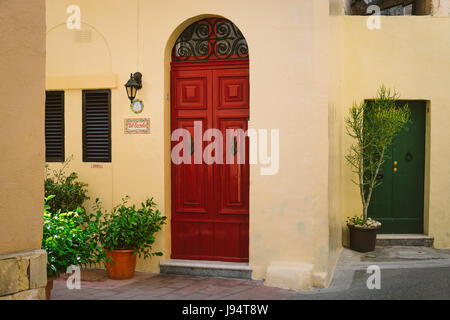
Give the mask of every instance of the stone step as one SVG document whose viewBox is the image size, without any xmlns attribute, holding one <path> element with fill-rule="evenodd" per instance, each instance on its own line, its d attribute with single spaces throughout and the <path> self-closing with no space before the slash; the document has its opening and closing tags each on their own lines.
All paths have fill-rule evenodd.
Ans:
<svg viewBox="0 0 450 320">
<path fill-rule="evenodd" d="M 171 260 L 160 262 L 160 272 L 168 274 L 190 275 L 199 276 L 205 276 L 229 278 L 251 279 L 252 269 L 247 263 L 239 263 L 215 261 L 193 260 L 169 259 Z"/>
<path fill-rule="evenodd" d="M 434 238 L 430 236 L 426 235 L 418 234 L 378 234 L 376 244 L 378 246 L 414 246 L 433 247 L 434 242 Z"/>
</svg>

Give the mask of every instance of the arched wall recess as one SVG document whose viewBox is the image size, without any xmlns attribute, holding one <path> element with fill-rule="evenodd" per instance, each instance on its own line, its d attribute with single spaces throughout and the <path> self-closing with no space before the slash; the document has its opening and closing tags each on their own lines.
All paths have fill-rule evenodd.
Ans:
<svg viewBox="0 0 450 320">
<path fill-rule="evenodd" d="M 90 24 L 81 21 L 82 29 L 68 30 L 65 22 L 54 26 L 47 31 L 47 44 L 46 73 L 47 77 L 76 76 L 111 73 L 112 71 L 112 60 L 111 49 L 105 37 L 100 31 Z"/>
</svg>

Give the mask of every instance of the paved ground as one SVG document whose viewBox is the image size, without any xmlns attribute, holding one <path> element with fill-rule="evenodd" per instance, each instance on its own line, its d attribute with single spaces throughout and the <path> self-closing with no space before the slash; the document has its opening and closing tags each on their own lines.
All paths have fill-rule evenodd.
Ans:
<svg viewBox="0 0 450 320">
<path fill-rule="evenodd" d="M 165 300 L 169 299 L 190 300 L 211 300 L 222 299 L 237 300 L 324 299 L 450 299 L 450 250 L 439 250 L 421 247 L 379 247 L 374 253 L 362 254 L 346 249 L 343 250 L 339 259 L 332 282 L 328 288 L 302 292 L 298 292 L 265 286 L 262 281 L 184 276 L 157 274 L 137 273 L 133 279 L 125 280 L 112 280 L 108 279 L 104 270 L 83 270 L 80 290 L 67 290 L 65 279 L 56 279 L 52 293 L 52 299 L 56 300 L 67 299 L 110 299 Z M 376 265 L 380 267 L 381 273 L 381 289 L 368 290 L 366 283 L 368 276 L 366 268 L 371 265 Z"/>
<path fill-rule="evenodd" d="M 368 275 L 365 270 L 361 270 L 355 271 L 352 283 L 348 289 L 336 291 L 337 290 L 325 290 L 318 293 L 299 293 L 289 297 L 287 299 L 298 300 L 338 300 L 381 300 L 397 300 L 401 299 L 412 300 L 423 300 L 427 299 L 450 300 L 450 265 L 449 267 L 435 268 L 403 269 L 389 269 L 385 270 L 381 269 L 381 290 L 369 290 L 366 285 Z"/>
<path fill-rule="evenodd" d="M 105 270 L 86 270 L 82 276 L 86 281 L 82 281 L 80 290 L 71 290 L 67 289 L 65 279 L 59 279 L 55 281 L 52 296 L 53 300 L 69 299 L 84 300 L 111 300 L 123 299 L 144 300 L 214 300 L 219 299 L 242 300 L 250 299 L 273 300 L 284 299 L 294 294 L 294 291 L 268 287 L 264 286 L 261 281 L 242 280 L 238 279 L 212 278 L 201 277 L 158 274 L 156 275 L 137 272 L 134 278 L 129 280 L 111 280 L 107 278 Z"/>
<path fill-rule="evenodd" d="M 341 254 L 334 274 L 333 281 L 327 289 L 318 289 L 307 292 L 296 293 L 286 299 L 302 299 L 325 300 L 333 299 L 352 300 L 358 300 L 381 299 L 385 300 L 402 299 L 450 299 L 450 250 L 440 250 L 424 247 L 397 247 L 377 247 L 375 252 L 362 254 L 345 248 Z M 366 283 L 371 274 L 367 274 L 367 268 L 374 265 L 380 267 L 380 282 L 381 288 L 369 290 Z"/>
</svg>

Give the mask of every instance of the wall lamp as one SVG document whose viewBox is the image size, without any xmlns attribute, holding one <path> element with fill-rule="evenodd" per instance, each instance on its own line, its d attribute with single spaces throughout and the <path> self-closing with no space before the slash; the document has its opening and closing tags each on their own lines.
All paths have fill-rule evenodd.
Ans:
<svg viewBox="0 0 450 320">
<path fill-rule="evenodd" d="M 125 85 L 128 97 L 132 103 L 134 99 L 135 99 L 137 91 L 142 88 L 142 74 L 139 72 L 137 72 L 133 74 L 131 72 L 130 77 L 130 78 Z"/>
</svg>

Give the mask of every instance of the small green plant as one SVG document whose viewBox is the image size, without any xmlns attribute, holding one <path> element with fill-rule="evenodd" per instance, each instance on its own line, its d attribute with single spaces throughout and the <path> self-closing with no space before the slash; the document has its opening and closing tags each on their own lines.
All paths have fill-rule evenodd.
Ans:
<svg viewBox="0 0 450 320">
<path fill-rule="evenodd" d="M 345 119 L 346 129 L 348 135 L 355 139 L 355 143 L 351 146 L 346 158 L 347 162 L 352 168 L 353 172 L 357 174 L 358 180 L 353 182 L 359 186 L 360 195 L 363 209 L 361 217 L 357 216 L 352 218 L 354 222 L 361 220 L 362 225 L 366 224 L 368 220 L 367 214 L 373 192 L 373 190 L 382 183 L 377 178 L 381 167 L 387 158 L 386 151 L 391 145 L 395 137 L 404 127 L 410 121 L 410 111 L 407 105 L 400 107 L 396 107 L 396 102 L 399 98 L 398 91 L 388 89 L 383 84 L 379 89 L 376 97 L 369 103 L 354 104 L 350 110 L 350 116 Z"/>
<path fill-rule="evenodd" d="M 98 263 L 106 263 L 106 255 L 103 249 L 96 240 L 98 231 L 97 228 L 98 223 L 85 221 L 83 209 L 78 208 L 74 211 L 61 213 L 59 209 L 56 213 L 49 212 L 50 207 L 47 203 L 55 196 L 48 196 L 44 202 L 44 217 L 42 247 L 47 253 L 47 277 L 56 277 L 60 274 L 66 272 L 67 268 L 72 265 L 85 266 Z"/>
<path fill-rule="evenodd" d="M 66 212 L 75 211 L 79 207 L 83 208 L 83 203 L 90 198 L 87 195 L 87 184 L 82 182 L 78 181 L 78 175 L 76 172 L 72 172 L 68 175 L 64 172 L 73 158 L 73 156 L 71 156 L 63 163 L 61 168 L 57 170 L 53 170 L 51 174 L 48 165 L 46 165 L 45 190 L 45 197 L 54 196 L 48 203 L 50 207 L 50 212 L 55 213 L 59 210 L 62 212 Z"/>
<path fill-rule="evenodd" d="M 151 252 L 153 243 L 155 242 L 155 235 L 162 227 L 165 223 L 166 217 L 161 215 L 153 198 L 149 199 L 142 203 L 140 209 L 134 205 L 127 205 L 129 197 L 122 198 L 122 203 L 112 209 L 110 213 L 103 213 L 98 198 L 96 199 L 95 206 L 98 212 L 90 219 L 99 222 L 99 239 L 104 248 L 110 251 L 115 250 L 136 250 L 135 254 L 142 255 L 145 259 L 152 255 L 161 256 L 162 252 Z"/>
</svg>

